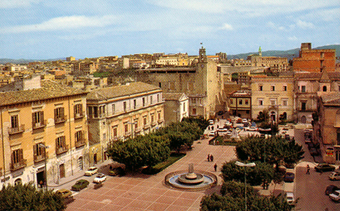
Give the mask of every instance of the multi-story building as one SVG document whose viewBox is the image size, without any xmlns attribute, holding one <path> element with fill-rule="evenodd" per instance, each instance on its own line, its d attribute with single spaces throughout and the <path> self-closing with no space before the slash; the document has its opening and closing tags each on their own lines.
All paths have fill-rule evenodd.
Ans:
<svg viewBox="0 0 340 211">
<path fill-rule="evenodd" d="M 99 89 L 90 92 L 87 97 L 87 112 L 89 128 L 89 134 L 90 152 L 91 164 L 96 164 L 97 162 L 101 162 L 107 159 L 106 152 L 107 146 L 114 141 L 122 140 L 123 141 L 129 138 L 132 138 L 138 135 L 143 135 L 162 127 L 164 123 L 164 103 L 162 99 L 162 90 L 156 86 L 140 82 L 136 82 L 123 85 Z"/>
<path fill-rule="evenodd" d="M 296 71 L 320 72 L 326 71 L 330 72 L 335 71 L 336 57 L 336 53 L 335 49 L 311 49 L 311 43 L 302 43 L 298 58 L 294 58 L 293 61 L 293 70 Z"/>
<path fill-rule="evenodd" d="M 251 119 L 252 117 L 251 92 L 248 90 L 237 90 L 239 91 L 235 91 L 229 94 L 228 98 L 229 100 L 228 101 L 229 113 L 234 116 L 238 116 L 244 118 Z"/>
<path fill-rule="evenodd" d="M 183 93 L 163 93 L 164 105 L 164 117 L 166 125 L 168 125 L 173 122 L 177 122 L 182 120 L 185 117 L 189 117 L 189 98 Z"/>
<path fill-rule="evenodd" d="M 313 142 L 320 143 L 321 154 L 325 162 L 339 164 L 340 162 L 340 92 L 328 92 L 326 93 L 322 92 L 318 92 L 318 107 L 317 112 L 314 118 L 313 125 Z"/>
<path fill-rule="evenodd" d="M 215 117 L 215 111 L 223 110 L 225 106 L 222 100 L 223 80 L 221 72 L 215 61 L 209 61 L 207 58 L 205 49 L 202 47 L 199 51 L 199 58 L 191 66 L 185 67 L 154 68 L 150 68 L 145 70 L 139 70 L 137 76 L 137 80 L 156 85 L 162 89 L 164 93 L 185 93 L 189 98 L 189 116 L 201 116 L 205 118 Z"/>
<path fill-rule="evenodd" d="M 46 80 L 42 81 L 32 80 L 36 86 L 35 88 L 32 83 L 28 86 L 17 91 L 6 92 L 0 93 L 0 114 L 1 123 L 0 130 L 1 136 L 0 143 L 0 176 L 1 180 L 0 184 L 12 184 L 16 182 L 32 182 L 35 184 L 41 183 L 46 184 L 45 178 L 47 177 L 47 185 L 55 184 L 67 177 L 75 174 L 87 166 L 88 160 L 87 122 L 85 113 L 86 99 L 86 93 L 83 91 L 63 86 L 55 82 Z"/>
<path fill-rule="evenodd" d="M 266 56 L 262 56 L 262 51 L 260 46 L 259 48 L 259 53 L 257 54 L 252 55 L 248 56 L 247 60 L 250 60 L 252 64 L 252 66 L 259 67 L 266 67 L 270 68 L 271 71 L 276 72 L 283 72 L 288 70 L 288 59 L 283 57 Z"/>
<path fill-rule="evenodd" d="M 252 103 L 251 101 L 252 109 L 252 119 L 256 119 L 260 112 L 267 110 L 269 114 L 272 121 L 277 123 L 280 119 L 283 120 L 293 120 L 294 108 L 294 79 L 293 74 L 283 74 L 278 77 L 267 76 L 265 75 L 252 76 L 251 81 Z"/>
<path fill-rule="evenodd" d="M 297 122 L 310 124 L 313 120 L 312 115 L 317 109 L 317 103 L 318 99 L 317 92 L 340 92 L 340 72 L 331 72 L 323 71 L 322 73 L 318 72 L 295 72 L 294 78 L 295 88 L 295 107 L 294 109 L 296 113 Z"/>
</svg>

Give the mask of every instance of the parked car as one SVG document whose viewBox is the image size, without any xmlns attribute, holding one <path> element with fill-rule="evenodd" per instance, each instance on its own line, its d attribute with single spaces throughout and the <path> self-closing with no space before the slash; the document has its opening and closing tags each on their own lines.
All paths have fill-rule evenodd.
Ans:
<svg viewBox="0 0 340 211">
<path fill-rule="evenodd" d="M 332 180 L 340 180 L 340 172 L 333 172 L 329 175 L 329 179 Z"/>
<path fill-rule="evenodd" d="M 81 179 L 82 180 L 78 180 L 72 187 L 72 190 L 77 191 L 79 191 L 85 188 L 89 185 L 89 182 L 87 180 Z"/>
<path fill-rule="evenodd" d="M 326 187 L 325 194 L 328 195 L 332 193 L 336 190 L 340 190 L 339 189 L 337 186 L 333 185 L 330 185 Z"/>
<path fill-rule="evenodd" d="M 87 171 L 85 171 L 85 176 L 90 176 L 96 174 L 98 172 L 98 168 L 96 167 L 89 167 Z"/>
<path fill-rule="evenodd" d="M 209 120 L 209 124 L 212 125 L 214 124 L 214 120 Z"/>
<path fill-rule="evenodd" d="M 329 196 L 332 200 L 336 202 L 340 202 L 340 190 L 335 190 L 333 193 L 329 194 Z"/>
<path fill-rule="evenodd" d="M 287 192 L 286 195 L 287 200 L 288 204 L 293 205 L 295 201 L 294 194 L 291 192 Z"/>
<path fill-rule="evenodd" d="M 125 175 L 125 171 L 122 167 L 118 167 L 116 168 L 115 168 L 109 171 L 109 175 L 112 176 L 123 176 Z"/>
<path fill-rule="evenodd" d="M 335 169 L 335 167 L 329 164 L 324 163 L 320 163 L 322 164 L 317 164 L 319 165 L 315 166 L 315 170 L 318 172 L 322 171 L 323 172 L 330 171 L 334 171 Z"/>
<path fill-rule="evenodd" d="M 106 179 L 106 175 L 102 173 L 100 173 L 94 178 L 93 182 L 96 183 L 101 183 L 105 181 Z"/>
<path fill-rule="evenodd" d="M 72 192 L 70 190 L 64 189 L 58 189 L 60 190 L 56 190 L 57 195 L 58 194 L 61 194 L 63 198 L 73 197 L 72 196 Z"/>
<path fill-rule="evenodd" d="M 284 177 L 284 181 L 287 182 L 294 182 L 295 174 L 291 172 L 286 172 Z"/>
</svg>

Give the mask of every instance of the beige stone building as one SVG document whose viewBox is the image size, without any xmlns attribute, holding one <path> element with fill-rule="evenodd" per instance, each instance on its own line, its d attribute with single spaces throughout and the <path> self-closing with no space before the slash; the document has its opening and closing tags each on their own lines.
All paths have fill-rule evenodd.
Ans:
<svg viewBox="0 0 340 211">
<path fill-rule="evenodd" d="M 55 82 L 46 80 L 42 81 L 38 80 L 31 80 L 35 83 L 20 83 L 28 85 L 17 91 L 6 92 L 0 93 L 0 102 L 1 122 L 0 131 L 1 135 L 0 154 L 0 171 L 1 185 L 6 184 L 13 184 L 16 182 L 32 182 L 37 185 L 40 181 L 45 183 L 45 175 L 47 175 L 47 185 L 57 184 L 65 178 L 74 175 L 88 166 L 89 156 L 88 152 L 87 125 L 85 112 L 86 100 L 86 93 L 83 91 L 63 86 Z"/>
<path fill-rule="evenodd" d="M 136 82 L 123 85 L 99 89 L 91 91 L 87 97 L 87 112 L 89 128 L 89 136 L 91 165 L 101 162 L 107 159 L 106 150 L 109 144 L 115 141 L 121 140 L 123 141 L 129 138 L 132 138 L 138 135 L 143 135 L 162 127 L 164 123 L 164 103 L 162 99 L 162 90 L 156 86 L 140 82 Z"/>
<path fill-rule="evenodd" d="M 237 116 L 244 118 L 251 119 L 252 117 L 252 110 L 251 91 L 247 90 L 239 90 L 233 92 L 228 95 L 228 106 L 230 115 Z"/>
<path fill-rule="evenodd" d="M 164 103 L 164 114 L 165 124 L 168 125 L 173 122 L 177 122 L 181 121 L 184 117 L 189 117 L 189 98 L 183 93 L 163 93 Z"/>
<path fill-rule="evenodd" d="M 210 118 L 215 116 L 215 112 L 224 109 L 225 105 L 222 98 L 223 82 L 222 75 L 215 61 L 209 61 L 207 58 L 205 49 L 202 47 L 199 51 L 199 56 L 198 61 L 191 66 L 187 67 L 152 68 L 145 70 L 139 70 L 137 76 L 137 80 L 155 85 L 161 88 L 164 93 L 185 93 L 189 98 L 189 116 L 201 116 L 205 118 Z"/>
<path fill-rule="evenodd" d="M 252 119 L 256 119 L 260 112 L 263 112 L 265 109 L 268 110 L 269 115 L 273 122 L 278 122 L 279 118 L 286 120 L 293 120 L 294 108 L 294 79 L 293 74 L 289 75 L 288 74 L 277 77 L 271 77 L 264 75 L 252 76 L 251 81 L 252 103 Z"/>
<path fill-rule="evenodd" d="M 319 92 L 340 92 L 340 72 L 329 72 L 325 71 L 323 72 L 295 72 L 294 78 L 295 84 L 295 108 L 294 108 L 296 112 L 297 122 L 310 124 L 312 121 L 312 115 L 317 109 L 317 103 L 318 99 L 317 94 Z"/>
<path fill-rule="evenodd" d="M 321 154 L 325 162 L 339 164 L 340 162 L 340 92 L 318 92 L 318 109 L 313 124 L 313 142 L 320 143 Z"/>
</svg>

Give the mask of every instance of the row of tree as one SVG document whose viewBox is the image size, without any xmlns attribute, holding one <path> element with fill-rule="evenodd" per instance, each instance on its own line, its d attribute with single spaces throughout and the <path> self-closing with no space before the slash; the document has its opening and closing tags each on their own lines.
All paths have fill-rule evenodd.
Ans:
<svg viewBox="0 0 340 211">
<path fill-rule="evenodd" d="M 129 139 L 123 142 L 115 142 L 107 150 L 108 154 L 113 160 L 124 164 L 127 169 L 134 171 L 144 166 L 150 167 L 155 165 L 168 159 L 171 151 L 175 151 L 179 152 L 183 146 L 191 148 L 194 141 L 200 138 L 205 128 L 209 125 L 208 121 L 202 118 L 192 118 L 185 118 L 180 122 L 173 123 L 166 127 L 158 129 L 156 132 L 143 136 L 138 136 L 132 139 Z"/>
</svg>

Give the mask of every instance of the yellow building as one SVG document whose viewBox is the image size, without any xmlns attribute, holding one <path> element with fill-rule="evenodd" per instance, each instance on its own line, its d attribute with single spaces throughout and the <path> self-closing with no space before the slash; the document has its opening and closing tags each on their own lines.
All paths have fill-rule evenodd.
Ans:
<svg viewBox="0 0 340 211">
<path fill-rule="evenodd" d="M 229 94 L 228 98 L 229 98 L 228 106 L 230 115 L 237 116 L 244 118 L 251 119 L 252 117 L 251 110 L 252 112 L 251 97 L 251 92 L 248 90 L 237 90 L 239 91 L 235 91 Z"/>
<path fill-rule="evenodd" d="M 94 90 L 89 93 L 87 97 L 87 112 L 89 128 L 90 155 L 91 159 L 91 164 L 102 162 L 108 158 L 105 154 L 108 145 L 113 142 L 120 140 L 124 141 L 128 138 L 132 138 L 138 135 L 143 135 L 162 127 L 164 123 L 164 103 L 162 99 L 162 90 L 156 86 L 140 82 L 136 82 L 123 85 L 105 88 Z"/>
<path fill-rule="evenodd" d="M 278 77 L 270 77 L 265 75 L 251 76 L 252 108 L 252 119 L 256 119 L 260 112 L 267 110 L 272 121 L 277 123 L 280 119 L 285 120 L 293 120 L 294 108 L 294 79 L 292 74 L 283 74 Z"/>
<path fill-rule="evenodd" d="M 45 174 L 47 171 L 47 185 L 52 186 L 59 183 L 62 179 L 73 175 L 87 167 L 88 159 L 87 124 L 84 110 L 86 103 L 86 92 L 63 86 L 55 82 L 47 80 L 43 81 L 35 81 L 38 88 L 30 87 L 29 89 L 0 93 L 0 102 L 1 122 L 0 131 L 1 135 L 0 154 L 0 168 L 1 184 L 12 184 L 16 182 L 33 182 L 34 184 L 45 183 Z"/>
</svg>

